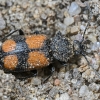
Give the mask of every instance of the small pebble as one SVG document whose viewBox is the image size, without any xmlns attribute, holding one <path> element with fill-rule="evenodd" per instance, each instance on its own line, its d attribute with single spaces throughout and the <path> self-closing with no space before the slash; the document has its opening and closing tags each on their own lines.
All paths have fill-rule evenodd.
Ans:
<svg viewBox="0 0 100 100">
<path fill-rule="evenodd" d="M 45 100 L 43 97 L 41 100 Z"/>
<path fill-rule="evenodd" d="M 88 95 L 89 91 L 88 87 L 85 85 L 81 86 L 81 87 L 79 91 L 79 95 L 80 97 L 84 97 L 84 96 Z"/>
<path fill-rule="evenodd" d="M 90 89 L 94 92 L 98 92 L 100 89 L 100 85 L 95 83 L 91 83 L 89 86 Z"/>
<path fill-rule="evenodd" d="M 6 4 L 5 0 L 0 0 L 0 4 L 3 6 L 7 5 Z"/>
<path fill-rule="evenodd" d="M 33 77 L 31 81 L 31 84 L 34 85 L 40 85 L 41 84 L 41 80 L 39 78 L 35 78 Z"/>
<path fill-rule="evenodd" d="M 26 8 L 30 5 L 25 3 L 21 6 L 25 9 L 28 9 Z"/>
<path fill-rule="evenodd" d="M 55 100 L 59 100 L 59 95 L 58 93 L 55 97 Z"/>
<path fill-rule="evenodd" d="M 86 20 L 88 20 L 88 15 L 84 14 L 83 15 L 84 20 L 88 21 Z"/>
<path fill-rule="evenodd" d="M 75 23 L 81 22 L 80 21 L 80 16 L 79 15 L 75 15 L 74 17 Z"/>
<path fill-rule="evenodd" d="M 92 73 L 91 69 L 87 69 L 83 74 L 82 72 L 82 77 L 86 79 L 91 78 L 92 80 L 95 75 L 95 73 Z"/>
<path fill-rule="evenodd" d="M 59 79 L 55 79 L 54 82 L 55 87 L 56 86 L 60 85 L 60 80 Z"/>
<path fill-rule="evenodd" d="M 78 26 L 75 26 L 71 27 L 71 34 L 74 35 L 78 34 L 79 30 L 79 27 Z"/>
<path fill-rule="evenodd" d="M 69 16 L 70 17 L 66 17 L 64 20 L 64 24 L 67 26 L 72 25 L 74 22 L 74 18 Z"/>
<path fill-rule="evenodd" d="M 76 0 L 77 4 L 81 7 L 86 7 L 86 4 L 81 2 L 80 0 Z"/>
<path fill-rule="evenodd" d="M 60 79 L 64 78 L 65 74 L 65 72 L 61 72 L 58 74 L 59 79 L 62 78 Z"/>
<path fill-rule="evenodd" d="M 88 39 L 94 43 L 97 42 L 97 39 L 95 35 L 93 34 L 91 35 L 90 33 L 88 36 Z"/>
<path fill-rule="evenodd" d="M 54 87 L 50 90 L 49 95 L 51 97 L 57 96 L 55 95 L 58 94 L 59 90 L 55 87 Z"/>
<path fill-rule="evenodd" d="M 92 48 L 91 46 L 92 51 L 99 51 L 100 49 L 100 42 L 95 42 L 92 46 Z"/>
<path fill-rule="evenodd" d="M 83 25 L 81 25 L 80 28 L 83 32 L 84 31 L 86 27 Z"/>
<path fill-rule="evenodd" d="M 81 72 L 82 72 L 86 71 L 89 67 L 86 65 L 82 65 L 77 69 Z"/>
<path fill-rule="evenodd" d="M 12 6 L 11 9 L 12 12 L 15 12 L 16 10 L 16 6 Z"/>
<path fill-rule="evenodd" d="M 6 4 L 7 4 L 8 7 L 12 6 L 12 1 L 11 0 L 7 0 Z"/>
<path fill-rule="evenodd" d="M 0 30 L 2 30 L 6 27 L 6 23 L 4 19 L 1 17 L 0 18 Z"/>
<path fill-rule="evenodd" d="M 41 16 L 42 19 L 45 20 L 46 20 L 47 16 L 46 14 L 42 13 Z"/>
<path fill-rule="evenodd" d="M 72 2 L 70 7 L 69 10 L 69 14 L 72 16 L 77 15 L 81 12 L 81 8 L 80 7 L 76 2 Z"/>
<path fill-rule="evenodd" d="M 71 100 L 71 99 L 67 93 L 64 93 L 63 95 L 62 93 L 59 99 L 60 100 Z"/>
</svg>

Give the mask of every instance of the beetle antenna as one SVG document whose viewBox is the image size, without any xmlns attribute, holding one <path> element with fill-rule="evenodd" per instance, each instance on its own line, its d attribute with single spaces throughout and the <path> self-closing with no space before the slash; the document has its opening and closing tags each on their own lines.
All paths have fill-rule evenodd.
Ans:
<svg viewBox="0 0 100 100">
<path fill-rule="evenodd" d="M 93 68 L 93 65 L 91 65 L 87 58 L 85 54 L 82 53 L 84 52 L 81 52 L 82 55 L 86 60 L 88 64 L 92 69 L 98 77 L 99 79 L 100 77 L 100 76 L 98 72 Z M 82 41 L 80 43 L 80 47 L 81 51 L 82 51 L 81 47 L 84 47 L 83 43 L 85 34 L 88 26 L 89 24 L 89 20 L 88 21 L 88 22 L 84 31 Z M 88 19 L 89 19 L 91 19 L 89 17 L 88 15 Z M 89 14 L 89 10 L 88 8 L 88 12 Z M 83 51 L 84 51 L 84 50 L 83 49 Z"/>
<path fill-rule="evenodd" d="M 89 20 L 84 31 L 83 36 L 81 43 L 84 41 L 84 37 L 88 26 L 89 24 Z"/>
<path fill-rule="evenodd" d="M 82 55 L 86 60 L 90 68 L 91 67 L 92 69 L 98 77 L 98 78 L 100 78 L 100 76 L 99 73 L 93 68 L 93 65 L 90 64 L 90 62 L 88 60 L 85 54 L 83 54 L 83 52 L 81 52 Z M 85 35 L 86 30 L 89 23 L 87 24 L 85 31 L 84 31 L 83 38 L 80 44 L 81 47 L 85 46 L 82 43 L 84 41 L 84 35 Z M 81 50 L 82 51 L 82 50 Z M 84 51 L 84 50 L 83 50 Z"/>
</svg>

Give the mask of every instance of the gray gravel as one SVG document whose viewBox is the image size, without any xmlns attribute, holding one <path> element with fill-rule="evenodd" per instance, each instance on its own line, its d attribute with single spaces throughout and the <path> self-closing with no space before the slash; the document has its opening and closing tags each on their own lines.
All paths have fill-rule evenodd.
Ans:
<svg viewBox="0 0 100 100">
<path fill-rule="evenodd" d="M 64 35 L 69 38 L 70 38 L 71 43 L 73 40 L 81 40 L 84 31 L 88 20 L 88 15 L 90 20 L 90 24 L 86 31 L 85 38 L 85 40 L 88 40 L 86 45 L 88 54 L 86 56 L 93 66 L 93 67 L 100 75 L 100 14 L 100 1 L 98 0 L 87 0 L 89 1 L 81 0 L 74 0 L 76 1 L 70 0 L 0 0 L 0 36 L 3 36 L 16 29 L 22 29 L 25 33 L 26 34 L 33 34 L 34 30 L 38 30 L 51 37 L 59 31 L 61 31 L 63 35 Z M 57 65 L 60 67 L 59 71 L 55 71 L 51 77 L 43 84 L 42 79 L 46 76 L 42 77 L 41 75 L 27 79 L 23 80 L 16 79 L 14 75 L 4 73 L 1 69 L 0 72 L 0 100 L 100 100 L 100 80 L 95 73 L 89 66 L 84 58 L 85 57 L 80 56 L 79 59 L 74 58 L 69 61 L 68 66 L 64 67 L 61 66 L 63 65 Z M 90 10 L 89 15 L 87 10 L 85 9 L 86 7 L 90 8 Z M 85 1 L 84 3 L 80 1 Z M 43 74 L 41 70 L 39 71 Z M 15 35 L 17 34 L 19 33 L 15 33 Z M 0 45 L 2 44 L 0 41 Z M 55 67 L 57 66 L 56 64 Z"/>
</svg>

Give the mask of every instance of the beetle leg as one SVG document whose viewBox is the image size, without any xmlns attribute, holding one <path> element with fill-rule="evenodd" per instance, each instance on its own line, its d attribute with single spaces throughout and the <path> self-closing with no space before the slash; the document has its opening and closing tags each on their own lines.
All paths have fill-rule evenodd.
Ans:
<svg viewBox="0 0 100 100">
<path fill-rule="evenodd" d="M 4 69 L 3 68 L 2 66 L 3 66 L 2 62 L 0 62 L 0 70 Z"/>
<path fill-rule="evenodd" d="M 38 73 L 37 70 L 32 70 L 29 72 L 33 75 L 32 76 L 36 77 L 34 76 L 37 76 Z"/>
<path fill-rule="evenodd" d="M 1 38 L 1 41 L 5 41 L 3 40 L 7 39 L 7 37 L 11 36 L 13 34 L 18 31 L 19 31 L 20 36 L 21 35 L 24 35 L 24 33 L 21 29 L 17 29 L 19 30 L 16 30 L 8 34 Z"/>
<path fill-rule="evenodd" d="M 48 73 L 50 74 L 46 77 L 47 78 L 42 79 L 42 83 L 46 82 L 52 75 L 55 71 L 55 68 L 51 63 L 48 67 L 48 68 L 50 72 L 51 73 L 47 72 Z M 45 69 L 44 71 L 46 72 Z"/>
</svg>

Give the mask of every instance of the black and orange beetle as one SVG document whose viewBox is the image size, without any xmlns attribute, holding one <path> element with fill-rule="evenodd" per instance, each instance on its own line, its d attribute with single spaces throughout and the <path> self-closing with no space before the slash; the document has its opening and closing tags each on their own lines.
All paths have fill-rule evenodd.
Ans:
<svg viewBox="0 0 100 100">
<path fill-rule="evenodd" d="M 35 34 L 27 36 L 21 35 L 14 36 L 10 39 L 6 39 L 5 37 L 7 37 L 14 33 L 14 32 L 19 31 L 20 35 L 21 34 L 24 32 L 21 30 L 17 30 L 9 34 L 3 38 L 2 39 L 4 42 L 2 44 L 0 52 L 0 64 L 1 68 L 5 71 L 17 72 L 21 72 L 33 70 L 45 67 L 50 65 L 53 61 L 53 59 L 56 59 L 61 62 L 67 62 L 69 58 L 73 55 L 73 48 L 68 39 L 59 32 L 51 39 L 49 39 L 46 35 L 42 34 L 38 34 L 38 32 L 35 32 Z"/>
<path fill-rule="evenodd" d="M 6 72 L 17 72 L 17 73 L 21 72 L 25 72 L 40 69 L 38 68 L 43 68 L 50 65 L 53 61 L 55 59 L 61 62 L 65 63 L 74 55 L 79 55 L 79 54 L 83 55 L 86 59 L 88 61 L 84 54 L 85 52 L 83 41 L 84 40 L 84 36 L 83 35 L 83 40 L 81 41 L 76 40 L 71 44 L 68 38 L 64 36 L 59 32 L 52 38 L 49 39 L 46 35 L 35 32 L 35 34 L 27 36 L 23 35 L 24 34 L 22 30 L 17 30 L 15 31 L 14 31 L 3 38 L 2 39 L 3 42 L 0 51 L 0 68 L 4 70 Z M 15 32 L 18 31 L 22 35 L 19 35 L 15 36 L 10 39 L 5 39 L 9 36 Z M 84 33 L 85 35 L 85 31 L 86 31 L 85 29 Z"/>
</svg>

